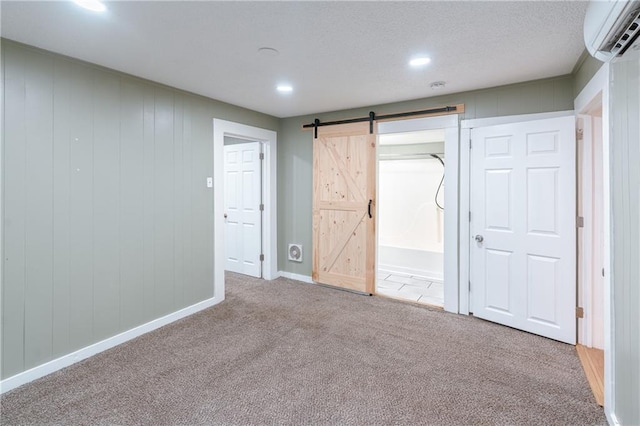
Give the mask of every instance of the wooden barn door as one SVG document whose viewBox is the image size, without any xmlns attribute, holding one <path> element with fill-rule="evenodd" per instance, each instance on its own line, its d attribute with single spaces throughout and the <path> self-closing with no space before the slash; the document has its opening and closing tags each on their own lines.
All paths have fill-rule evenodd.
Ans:
<svg viewBox="0 0 640 426">
<path fill-rule="evenodd" d="M 369 122 L 320 127 L 317 136 L 313 142 L 313 166 L 314 182 L 313 205 L 313 252 L 312 277 L 314 281 L 325 284 L 366 293 L 374 293 L 375 269 L 375 182 L 375 163 L 376 135 L 369 132 Z"/>
</svg>

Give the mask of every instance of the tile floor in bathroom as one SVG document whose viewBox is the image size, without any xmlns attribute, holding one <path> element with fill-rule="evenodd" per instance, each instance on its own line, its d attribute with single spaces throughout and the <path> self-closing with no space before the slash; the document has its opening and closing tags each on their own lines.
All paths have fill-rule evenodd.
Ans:
<svg viewBox="0 0 640 426">
<path fill-rule="evenodd" d="M 431 305 L 442 306 L 444 302 L 443 297 L 443 282 L 416 276 L 412 276 L 399 273 L 389 273 L 379 271 L 376 284 L 376 293 L 383 295 Z"/>
</svg>

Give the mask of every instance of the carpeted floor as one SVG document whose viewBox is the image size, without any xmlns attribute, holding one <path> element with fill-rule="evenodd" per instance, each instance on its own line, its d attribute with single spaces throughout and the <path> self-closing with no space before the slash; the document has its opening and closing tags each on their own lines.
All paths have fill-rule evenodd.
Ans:
<svg viewBox="0 0 640 426">
<path fill-rule="evenodd" d="M 284 279 L 262 281 L 227 273 L 227 299 L 223 303 L 7 393 L 1 397 L 1 425 L 44 424 L 86 425 L 107 424 L 222 424 L 226 425 L 291 424 L 297 425 L 336 424 L 371 425 L 464 424 L 606 424 L 606 419 L 591 393 L 574 347 L 469 317 L 454 315 L 382 298 L 362 296 Z"/>
</svg>

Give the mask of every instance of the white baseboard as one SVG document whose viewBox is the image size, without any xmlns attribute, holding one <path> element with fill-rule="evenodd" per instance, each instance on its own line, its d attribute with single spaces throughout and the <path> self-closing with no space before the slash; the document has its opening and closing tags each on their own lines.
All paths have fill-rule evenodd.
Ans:
<svg viewBox="0 0 640 426">
<path fill-rule="evenodd" d="M 279 275 L 285 278 L 287 278 L 307 283 L 313 284 L 314 282 L 310 276 L 299 274 L 292 273 L 285 271 L 278 271 Z"/>
<path fill-rule="evenodd" d="M 217 304 L 224 300 L 224 294 L 220 297 L 214 297 L 195 304 L 175 312 L 136 327 L 66 355 L 0 381 L 0 394 L 7 392 L 29 382 L 45 376 L 66 367 L 149 332 L 202 310 Z"/>
<path fill-rule="evenodd" d="M 613 412 L 609 410 L 605 410 L 605 414 L 608 421 L 609 425 L 613 426 L 617 426 L 620 425 L 620 424 L 617 418 Z"/>
</svg>

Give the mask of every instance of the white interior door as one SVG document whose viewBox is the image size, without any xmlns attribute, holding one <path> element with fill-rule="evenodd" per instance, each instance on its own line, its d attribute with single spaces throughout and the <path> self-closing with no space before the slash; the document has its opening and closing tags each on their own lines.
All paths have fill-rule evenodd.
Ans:
<svg viewBox="0 0 640 426">
<path fill-rule="evenodd" d="M 225 232 L 225 269 L 231 271 L 261 278 L 261 161 L 260 157 L 261 145 L 258 141 L 224 146 L 224 198 Z"/>
<path fill-rule="evenodd" d="M 476 128 L 471 130 L 472 149 L 471 154 L 471 215 L 471 297 L 473 314 L 478 317 L 568 343 L 574 344 L 576 337 L 575 308 L 576 304 L 575 151 L 575 117 L 570 116 L 541 120 Z"/>
</svg>

